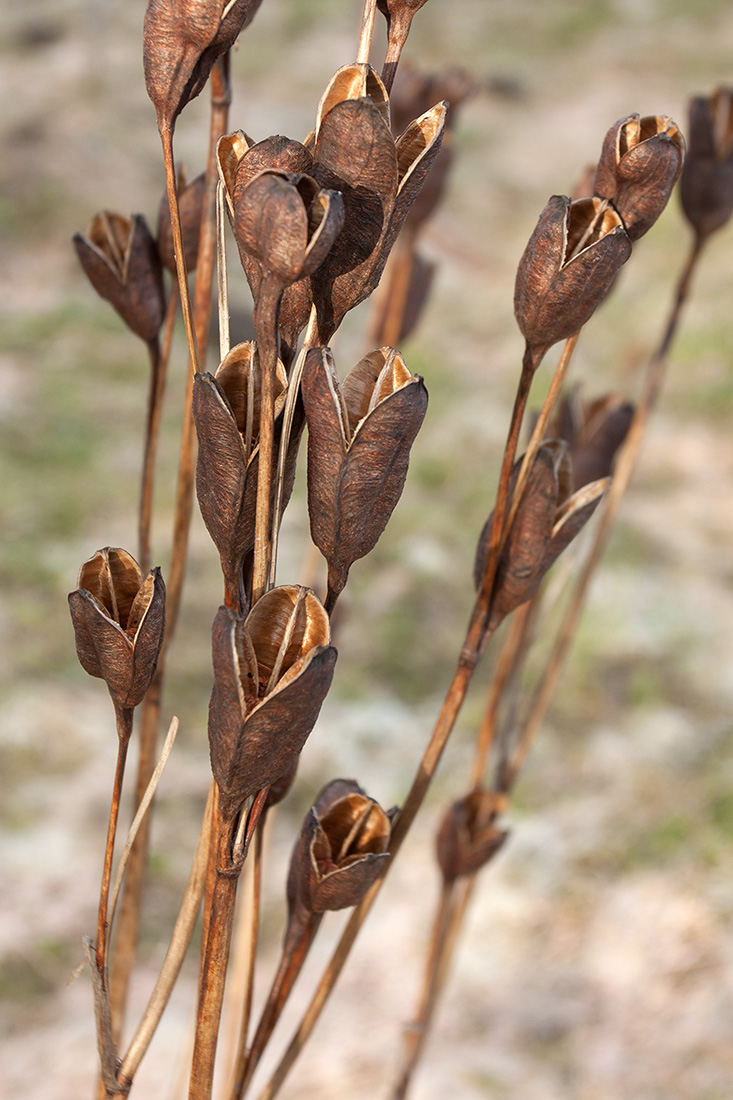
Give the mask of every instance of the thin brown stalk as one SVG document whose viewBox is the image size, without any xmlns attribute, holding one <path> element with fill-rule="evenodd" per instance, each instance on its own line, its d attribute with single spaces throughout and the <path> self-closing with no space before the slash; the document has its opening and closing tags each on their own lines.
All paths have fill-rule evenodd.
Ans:
<svg viewBox="0 0 733 1100">
<path fill-rule="evenodd" d="M 175 163 L 173 149 L 173 132 L 171 128 L 160 128 L 160 133 L 165 170 L 167 190 L 179 290 L 183 317 L 189 353 L 190 366 L 194 372 L 200 369 L 199 363 L 198 346 L 195 338 L 184 251 L 178 201 Z"/>
<path fill-rule="evenodd" d="M 255 834 L 255 844 L 252 874 L 252 891 L 251 902 L 247 915 L 247 965 L 242 1012 L 239 1028 L 239 1036 L 232 1077 L 229 1087 L 229 1097 L 238 1096 L 238 1082 L 243 1081 L 246 1068 L 249 1032 L 253 1000 L 255 968 L 254 964 L 258 946 L 261 897 L 264 827 L 264 817 Z"/>
<path fill-rule="evenodd" d="M 151 546 L 150 542 L 154 487 L 154 476 L 165 379 L 165 365 L 157 336 L 148 346 L 151 370 L 145 438 L 138 524 L 139 548 L 139 565 L 144 576 L 148 573 L 151 563 Z"/>
<path fill-rule="evenodd" d="M 278 339 L 277 320 L 283 286 L 278 280 L 265 274 L 261 283 L 254 310 L 254 324 L 261 371 L 261 390 L 257 495 L 255 526 L 252 605 L 269 589 L 272 555 L 271 522 L 271 497 L 274 451 L 274 381 L 277 362 Z"/>
<path fill-rule="evenodd" d="M 400 342 L 406 308 L 409 296 L 410 280 L 415 258 L 414 242 L 415 238 L 413 233 L 404 234 L 404 230 L 397 247 L 390 256 L 387 266 L 386 275 L 378 289 L 380 297 L 377 306 L 384 302 L 384 312 L 379 310 L 381 316 L 372 331 L 370 347 L 379 346 L 397 347 Z"/>
<path fill-rule="evenodd" d="M 356 59 L 357 63 L 368 63 L 371 46 L 376 7 L 376 0 L 365 0 Z"/>
<path fill-rule="evenodd" d="M 101 974 L 106 971 L 108 950 L 108 913 L 111 872 L 127 753 L 127 749 L 131 735 L 134 712 L 132 708 L 115 707 L 118 735 L 118 748 L 109 817 L 98 909 L 96 947 L 96 965 Z"/>
</svg>

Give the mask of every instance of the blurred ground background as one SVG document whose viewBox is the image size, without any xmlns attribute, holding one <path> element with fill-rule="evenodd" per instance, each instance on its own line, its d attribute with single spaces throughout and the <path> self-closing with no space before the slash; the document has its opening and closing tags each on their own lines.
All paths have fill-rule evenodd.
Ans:
<svg viewBox="0 0 733 1100">
<path fill-rule="evenodd" d="M 733 797 L 732 472 L 731 233 L 713 239 L 698 273 L 645 454 L 552 709 L 508 816 L 513 837 L 481 883 L 415 1094 L 417 1100 L 521 1097 L 525 1100 L 726 1100 L 733 1080 Z M 84 934 L 92 931 L 115 745 L 108 695 L 76 663 L 66 601 L 81 562 L 106 543 L 134 548 L 136 496 L 147 377 L 144 350 L 84 282 L 69 241 L 98 208 L 156 215 L 163 180 L 153 115 L 142 84 L 140 37 L 144 5 L 94 0 L 40 0 L 32 6 L 6 4 L 0 31 L 3 159 L 0 167 L 2 538 L 0 549 L 0 864 L 3 868 L 0 940 L 1 1091 L 11 1100 L 70 1100 L 89 1095 L 95 1059 L 90 990 L 86 977 L 66 988 Z M 319 786 L 337 774 L 356 778 L 386 806 L 400 800 L 450 676 L 469 608 L 473 549 L 490 504 L 522 349 L 511 308 L 515 266 L 548 195 L 570 190 L 611 123 L 633 111 L 669 113 L 685 127 L 687 98 L 733 78 L 733 9 L 721 0 L 552 0 L 432 0 L 416 19 L 405 57 L 421 68 L 461 64 L 482 88 L 460 116 L 457 162 L 447 202 L 426 233 L 426 251 L 440 264 L 429 315 L 403 351 L 411 368 L 425 376 L 432 399 L 403 500 L 375 554 L 355 567 L 345 603 L 335 686 L 304 754 L 298 785 L 275 825 L 264 937 L 272 965 L 281 933 L 281 869 L 293 831 Z M 413 1005 L 437 881 L 430 840 L 439 809 L 462 792 L 490 658 L 472 694 L 430 800 L 358 946 L 326 1016 L 283 1096 L 364 1099 L 386 1095 Z M 136 1005 L 143 1005 L 172 923 L 208 783 L 205 719 L 210 683 L 209 624 L 220 599 L 216 554 L 199 521 L 194 528 L 186 608 L 175 648 L 164 714 L 181 716 L 180 740 L 161 788 Z M 236 54 L 233 123 L 258 139 L 277 132 L 304 137 L 331 72 L 353 57 L 360 12 L 356 0 L 266 0 Z M 634 395 L 645 359 L 659 334 L 690 236 L 674 199 L 579 342 L 573 373 L 591 396 L 613 387 Z M 190 1024 L 191 966 L 138 1079 L 136 1096 L 172 1098 Z M 166 415 L 154 557 L 165 567 L 185 362 L 179 340 Z M 193 176 L 199 170 L 207 107 L 202 96 L 179 123 L 178 151 Z M 280 579 L 296 581 L 305 525 L 302 494 L 292 505 Z M 334 348 L 343 375 L 362 351 L 363 311 Z M 341 923 L 326 923 L 313 972 Z"/>
</svg>

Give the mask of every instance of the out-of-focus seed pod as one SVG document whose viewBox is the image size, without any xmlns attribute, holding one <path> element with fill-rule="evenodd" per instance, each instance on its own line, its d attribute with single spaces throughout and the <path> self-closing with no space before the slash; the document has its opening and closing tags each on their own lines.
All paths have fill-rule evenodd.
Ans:
<svg viewBox="0 0 733 1100">
<path fill-rule="evenodd" d="M 596 481 L 571 494 L 571 475 L 565 444 L 560 441 L 548 441 L 540 447 L 532 464 L 514 520 L 508 533 L 498 564 L 493 591 L 488 629 L 492 632 L 509 613 L 534 596 L 550 566 L 575 537 L 591 516 L 608 485 L 608 480 Z M 478 543 L 474 573 L 475 587 L 480 588 L 487 564 L 493 521 L 493 512 L 483 529 Z M 510 489 L 515 484 L 521 467 L 521 459 L 515 464 Z"/>
<path fill-rule="evenodd" d="M 733 212 L 733 87 L 720 87 L 707 97 L 696 97 L 691 100 L 689 114 L 689 148 L 680 183 L 680 193 L 683 210 L 699 239 L 704 240 L 727 223 Z"/>
<path fill-rule="evenodd" d="M 360 361 L 340 387 L 329 349 L 313 348 L 307 356 L 301 385 L 308 429 L 308 504 L 312 538 L 328 562 L 329 612 L 346 582 L 350 566 L 375 547 L 402 492 L 408 469 L 410 448 L 423 421 L 427 406 L 427 392 L 422 379 L 409 371 L 398 352 L 390 348 L 377 349 Z"/>
<path fill-rule="evenodd" d="M 616 454 L 627 435 L 634 413 L 634 406 L 620 394 L 609 393 L 590 401 L 582 400 L 580 389 L 576 385 L 562 401 L 554 418 L 548 428 L 548 435 L 559 438 L 567 443 L 572 473 L 572 486 L 574 490 L 611 475 Z"/>
<path fill-rule="evenodd" d="M 172 130 L 177 117 L 188 102 L 200 94 L 217 59 L 232 47 L 240 32 L 250 23 L 262 0 L 234 0 L 233 4 L 222 0 L 148 0 L 143 29 L 143 58 L 146 88 L 155 109 L 160 130 Z"/>
<path fill-rule="evenodd" d="M 201 174 L 188 184 L 184 175 L 180 170 L 178 182 L 178 196 L 183 244 L 187 272 L 196 271 L 205 186 L 205 175 Z M 159 209 L 157 233 L 157 245 L 162 264 L 171 274 L 176 275 L 176 267 L 169 205 L 167 195 L 163 195 Z"/>
<path fill-rule="evenodd" d="M 438 862 L 445 880 L 451 882 L 462 876 L 474 874 L 494 857 L 507 839 L 508 831 L 498 828 L 496 823 L 498 816 L 505 810 L 506 796 L 478 788 L 452 804 L 443 816 L 436 838 L 436 851 Z"/>
<path fill-rule="evenodd" d="M 555 343 L 574 334 L 587 322 L 610 289 L 619 270 L 631 254 L 631 243 L 619 215 L 598 197 L 572 201 L 565 196 L 553 196 L 546 205 L 519 264 L 515 286 L 514 307 L 517 322 L 537 365 L 545 351 Z"/>
<path fill-rule="evenodd" d="M 110 302 L 127 326 L 149 345 L 156 340 L 166 312 L 161 262 L 155 242 L 142 215 L 127 217 L 108 211 L 102 211 L 93 218 L 85 234 L 77 233 L 73 239 L 76 251 L 84 271 L 98 294 Z"/>
<path fill-rule="evenodd" d="M 80 569 L 77 589 L 68 596 L 79 660 L 87 673 L 105 680 L 114 703 L 118 708 L 133 708 L 141 702 L 154 675 L 165 629 L 165 587 L 159 568 L 153 569 L 144 579 L 135 559 L 123 549 L 106 547 L 96 553 Z"/>
<path fill-rule="evenodd" d="M 223 606 L 214 620 L 212 639 L 214 682 L 209 711 L 209 739 L 212 770 L 220 792 L 221 813 L 225 820 L 234 816 L 246 798 L 280 779 L 295 766 L 330 686 L 337 652 L 330 644 L 329 620 L 319 600 L 310 590 L 296 586 L 283 586 L 269 590 L 257 603 L 246 619 Z"/>
<path fill-rule="evenodd" d="M 635 241 L 650 229 L 665 207 L 682 168 L 685 155 L 685 143 L 677 124 L 667 116 L 633 114 L 614 124 L 606 134 L 595 178 L 594 194 L 612 201 L 631 240 Z"/>
<path fill-rule="evenodd" d="M 335 780 L 324 788 L 306 817 L 292 855 L 288 879 L 288 897 L 291 914 L 301 909 L 311 915 L 346 908 L 357 904 L 382 871 L 389 858 L 387 850 L 391 831 L 390 819 L 376 802 L 367 796 L 355 781 Z"/>
</svg>

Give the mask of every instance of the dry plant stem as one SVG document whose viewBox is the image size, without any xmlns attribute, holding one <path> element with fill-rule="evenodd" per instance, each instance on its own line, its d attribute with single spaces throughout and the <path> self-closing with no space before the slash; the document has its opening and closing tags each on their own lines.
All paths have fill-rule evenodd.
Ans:
<svg viewBox="0 0 733 1100">
<path fill-rule="evenodd" d="M 200 982 L 196 1027 L 189 1094 L 189 1100 L 210 1100 L 212 1087 L 216 1052 L 231 938 L 238 879 L 245 859 L 248 845 L 257 826 L 266 798 L 266 790 L 263 797 L 257 796 L 249 813 L 241 851 L 236 848 L 237 819 L 221 820 L 216 845 L 216 876 L 208 916 L 206 939 Z"/>
<path fill-rule="evenodd" d="M 106 972 L 108 948 L 108 907 L 112 865 L 127 751 L 132 729 L 134 709 L 115 706 L 118 737 L 118 748 L 109 818 L 98 910 L 96 946 L 96 964 L 101 974 Z"/>
<path fill-rule="evenodd" d="M 168 201 L 170 211 L 174 250 L 182 311 L 190 359 L 191 370 L 196 371 L 200 369 L 197 343 L 195 338 L 184 251 L 183 246 L 177 191 L 176 173 L 173 149 L 173 128 L 159 128 L 164 160 Z"/>
<path fill-rule="evenodd" d="M 665 371 L 668 352 L 677 329 L 682 308 L 688 295 L 692 276 L 704 243 L 697 239 L 678 282 L 674 303 L 660 345 L 647 367 L 644 390 L 635 412 L 629 431 L 616 461 L 613 478 L 590 552 L 577 581 L 557 635 L 542 678 L 536 690 L 530 713 L 523 725 L 522 734 L 506 779 L 507 790 L 513 786 L 544 718 L 549 702 L 562 669 L 584 604 L 590 582 L 607 543 L 613 524 L 637 463 L 647 424 L 658 397 Z"/>
<path fill-rule="evenodd" d="M 580 333 L 577 332 L 566 340 L 561 356 L 552 378 L 550 386 L 534 428 L 524 456 L 513 495 L 512 504 L 506 526 L 507 531 L 511 528 L 535 457 L 544 437 L 547 425 L 561 391 Z"/>
<path fill-rule="evenodd" d="M 418 1011 L 415 1019 L 408 1027 L 405 1035 L 403 1064 L 396 1084 L 390 1095 L 390 1100 L 402 1100 L 406 1097 L 413 1073 L 422 1051 L 440 990 L 440 979 L 444 961 L 445 948 L 453 910 L 455 880 L 450 881 L 443 879 L 438 907 L 433 927 Z"/>
<path fill-rule="evenodd" d="M 359 42 L 356 60 L 357 64 L 362 63 L 368 63 L 373 32 L 376 7 L 376 0 L 365 0 L 361 25 Z"/>
<path fill-rule="evenodd" d="M 399 345 L 403 326 L 404 316 L 408 298 L 411 274 L 414 262 L 415 235 L 408 229 L 407 233 L 403 232 L 397 247 L 388 260 L 387 278 L 384 282 L 383 300 L 387 303 L 382 325 L 373 329 L 370 347 L 378 347 L 382 346 L 395 347 Z"/>
<path fill-rule="evenodd" d="M 173 637 L 178 617 L 187 557 L 189 528 L 192 510 L 195 462 L 195 430 L 191 409 L 193 375 L 189 370 L 183 420 L 174 526 L 167 586 L 165 637 L 155 676 L 143 702 L 140 732 L 140 751 L 136 784 L 135 806 L 139 805 L 154 768 L 167 649 Z M 226 131 L 230 98 L 227 70 L 223 57 L 212 69 L 212 103 L 204 205 L 199 243 L 195 300 L 194 305 L 198 346 L 205 349 L 208 338 L 216 237 L 214 219 L 216 179 L 215 147 L 220 135 Z M 116 938 L 111 988 L 113 1033 L 119 1040 L 135 954 L 140 916 L 140 907 L 149 843 L 150 816 L 143 823 L 132 851 L 128 868 Z M 166 346 L 172 337 L 172 319 L 166 327 Z"/>
<path fill-rule="evenodd" d="M 165 377 L 159 342 L 157 338 L 148 344 L 151 372 L 144 450 L 143 466 L 138 525 L 139 547 L 139 565 L 144 576 L 149 572 L 151 561 L 150 536 L 154 486 L 154 474 Z"/>
<path fill-rule="evenodd" d="M 84 941 L 84 952 L 90 967 L 93 988 L 97 1046 L 100 1062 L 100 1086 L 103 1096 L 112 1095 L 116 1089 L 117 1051 L 113 1038 L 105 970 L 98 969 L 94 946 L 88 936 Z"/>
<path fill-rule="evenodd" d="M 321 914 L 301 912 L 288 926 L 280 962 L 247 1057 L 243 1076 L 236 1079 L 228 1100 L 239 1100 L 244 1094 L 282 1012 L 307 956 L 321 922 Z"/>
<path fill-rule="evenodd" d="M 388 39 L 388 47 L 381 76 L 384 85 L 388 93 L 391 93 L 392 86 L 395 78 L 402 50 L 407 39 L 411 25 L 412 15 L 411 11 L 393 15 L 390 24 Z"/>
<path fill-rule="evenodd" d="M 254 324 L 261 371 L 261 392 L 257 500 L 255 526 L 252 605 L 268 590 L 270 582 L 270 566 L 272 558 L 271 525 L 271 491 L 273 472 L 274 446 L 274 383 L 277 361 L 278 344 L 277 325 L 279 305 L 284 285 L 276 278 L 264 272 L 254 311 Z"/>
<path fill-rule="evenodd" d="M 248 927 L 249 942 L 247 975 L 241 1021 L 239 1031 L 239 1039 L 232 1078 L 229 1089 L 229 1097 L 236 1097 L 240 1095 L 244 1087 L 239 1085 L 244 1079 L 247 1062 L 247 1044 L 253 999 L 255 963 L 259 934 L 259 917 L 260 913 L 264 826 L 264 816 L 255 834 L 255 845 L 253 865 L 252 896 Z"/>
<path fill-rule="evenodd" d="M 161 1017 L 167 1005 L 193 934 L 200 909 L 207 867 L 210 830 L 213 809 L 214 787 L 213 782 L 210 788 L 193 863 L 169 946 L 159 975 L 135 1034 L 121 1063 L 118 1074 L 119 1090 L 112 1100 L 122 1100 L 128 1093 L 143 1057 L 149 1046 Z"/>
</svg>

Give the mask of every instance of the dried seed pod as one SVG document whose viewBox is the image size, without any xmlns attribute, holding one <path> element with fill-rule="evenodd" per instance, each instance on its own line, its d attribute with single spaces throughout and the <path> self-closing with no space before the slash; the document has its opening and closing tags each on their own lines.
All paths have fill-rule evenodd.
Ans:
<svg viewBox="0 0 733 1100">
<path fill-rule="evenodd" d="M 516 320 L 537 365 L 543 354 L 551 345 L 574 334 L 586 323 L 610 289 L 619 270 L 631 254 L 631 243 L 619 215 L 598 198 L 581 199 L 573 202 L 565 196 L 553 196 L 545 207 L 519 264 L 515 286 L 514 307 Z"/>
<path fill-rule="evenodd" d="M 509 613 L 534 596 L 551 565 L 587 522 L 598 504 L 608 484 L 608 480 L 596 481 L 571 494 L 572 477 L 565 444 L 561 441 L 546 441 L 538 450 L 529 473 L 515 517 L 507 536 L 496 571 L 488 630 L 493 631 Z M 480 588 L 487 564 L 493 521 L 493 512 L 483 529 L 478 543 L 474 573 L 475 587 Z M 515 465 L 510 486 L 516 483 L 522 462 L 520 458 Z"/>
<path fill-rule="evenodd" d="M 498 828 L 495 822 L 506 806 L 506 796 L 482 789 L 477 789 L 452 804 L 443 816 L 436 838 L 436 851 L 438 862 L 445 880 L 451 882 L 462 876 L 474 874 L 494 857 L 507 839 L 508 831 Z"/>
<path fill-rule="evenodd" d="M 611 201 L 622 220 L 629 238 L 633 241 L 642 236 L 655 222 L 666 205 L 683 165 L 685 150 L 684 139 L 675 122 L 667 116 L 633 114 L 613 124 L 606 134 L 595 178 L 594 194 Z"/>
<path fill-rule="evenodd" d="M 689 148 L 680 183 L 680 195 L 684 213 L 699 238 L 703 240 L 727 223 L 733 212 L 733 87 L 720 87 L 707 97 L 696 97 L 691 100 L 689 112 Z"/>
<path fill-rule="evenodd" d="M 87 673 L 105 680 L 115 705 L 121 708 L 133 708 L 141 702 L 154 675 L 165 629 L 165 587 L 159 568 L 153 569 L 144 579 L 135 559 L 123 549 L 106 547 L 99 551 L 82 566 L 78 580 L 78 588 L 68 596 L 79 660 Z"/>
<path fill-rule="evenodd" d="M 224 576 L 232 587 L 238 586 L 244 558 L 253 547 L 255 525 L 261 382 L 258 353 L 253 341 L 234 346 L 219 366 L 215 378 L 207 373 L 197 373 L 194 379 L 193 412 L 199 443 L 196 476 L 197 495 L 203 519 L 220 556 Z M 275 417 L 279 416 L 285 401 L 287 382 L 283 364 L 278 361 L 275 383 Z M 297 428 L 292 437 L 286 473 L 286 501 L 292 489 L 299 432 Z"/>
<path fill-rule="evenodd" d="M 323 120 L 330 110 L 340 102 L 368 97 L 383 119 L 387 127 L 391 127 L 390 106 L 390 99 L 381 79 L 368 63 L 354 63 L 343 66 L 335 73 L 322 96 L 318 106 L 314 136 L 317 140 Z"/>
<path fill-rule="evenodd" d="M 223 0 L 148 0 L 143 30 L 143 55 L 146 89 L 155 108 L 160 131 L 173 129 L 177 117 L 183 108 L 202 91 L 217 59 L 232 47 L 240 32 L 250 23 L 262 0 L 233 0 L 232 4 Z"/>
<path fill-rule="evenodd" d="M 612 472 L 615 457 L 628 432 L 634 413 L 634 406 L 620 394 L 610 393 L 589 402 L 581 398 L 579 387 L 574 387 L 563 400 L 552 423 L 548 428 L 548 434 L 562 439 L 567 443 L 572 472 L 572 485 L 575 490 L 587 484 L 608 477 Z"/>
<path fill-rule="evenodd" d="M 342 194 L 345 210 L 345 224 L 338 241 L 312 280 L 314 302 L 318 311 L 319 343 L 327 344 L 346 313 L 368 297 L 379 281 L 390 250 L 440 148 L 445 124 L 446 104 L 439 104 L 411 124 L 395 142 L 379 111 L 369 98 L 338 102 L 323 118 L 316 141 L 313 174 L 322 187 L 338 189 Z"/>
<path fill-rule="evenodd" d="M 312 538 L 328 562 L 329 611 L 346 582 L 350 566 L 374 547 L 402 493 L 409 463 L 409 452 L 427 409 L 427 392 L 421 377 L 411 374 L 398 352 L 388 347 L 376 350 L 359 362 L 340 388 L 329 349 L 313 348 L 307 355 L 301 383 L 308 431 L 308 503 Z"/>
<path fill-rule="evenodd" d="M 299 586 L 283 586 L 269 590 L 257 603 L 246 619 L 222 606 L 214 622 L 212 637 L 214 681 L 209 713 L 209 739 L 212 770 L 220 791 L 221 814 L 226 820 L 234 816 L 246 798 L 280 779 L 293 768 L 313 727 L 331 682 L 337 651 L 331 646 L 328 617 L 314 593 Z"/>
<path fill-rule="evenodd" d="M 324 788 L 305 818 L 291 861 L 288 877 L 288 899 L 291 912 L 301 908 L 311 915 L 346 908 L 357 904 L 382 871 L 389 858 L 388 847 L 391 829 L 390 819 L 373 799 L 369 798 L 354 781 L 335 780 Z"/>
<path fill-rule="evenodd" d="M 196 270 L 205 187 L 205 175 L 201 174 L 189 183 L 186 182 L 184 173 L 180 170 L 177 188 L 186 271 L 190 273 Z M 175 276 L 176 268 L 170 210 L 167 195 L 163 195 L 159 208 L 157 235 L 157 247 L 163 266 Z"/>
<path fill-rule="evenodd" d="M 93 218 L 85 234 L 77 233 L 73 239 L 81 265 L 98 294 L 110 302 L 127 326 L 149 345 L 156 340 L 165 315 L 165 298 L 160 257 L 143 215 L 127 217 L 104 210 Z"/>
<path fill-rule="evenodd" d="M 338 191 L 322 190 L 313 178 L 304 174 L 295 174 L 276 169 L 267 169 L 258 174 L 243 192 L 236 205 L 234 232 L 239 246 L 285 286 L 313 273 L 322 263 L 340 232 L 344 221 L 343 203 Z"/>
</svg>

